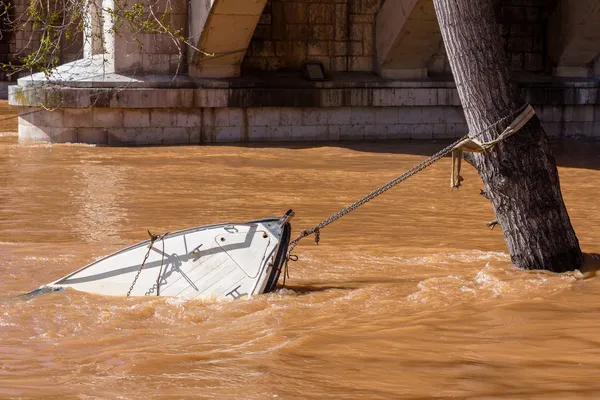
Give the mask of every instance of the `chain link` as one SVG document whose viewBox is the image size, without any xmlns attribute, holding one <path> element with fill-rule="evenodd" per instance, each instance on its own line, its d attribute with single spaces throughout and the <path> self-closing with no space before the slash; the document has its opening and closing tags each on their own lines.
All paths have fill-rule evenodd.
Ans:
<svg viewBox="0 0 600 400">
<path fill-rule="evenodd" d="M 150 242 L 147 253 L 146 253 L 142 263 L 139 268 L 135 277 L 127 293 L 126 297 L 130 297 L 132 291 L 143 269 L 151 251 L 154 243 L 158 240 L 163 240 L 163 258 L 164 256 L 164 238 L 168 233 L 161 235 L 152 235 L 149 230 L 148 233 L 150 236 Z M 162 263 L 161 268 L 162 270 Z"/>
<path fill-rule="evenodd" d="M 516 111 L 502 118 L 478 132 L 474 134 L 468 134 L 438 152 L 399 176 L 348 206 L 320 222 L 319 224 L 312 228 L 307 229 L 300 233 L 298 237 L 289 243 L 288 258 L 299 241 L 308 236 L 315 234 L 315 240 L 317 244 L 320 239 L 320 230 L 347 214 L 363 205 L 409 178 L 415 175 L 433 164 L 452 152 L 457 145 L 466 139 L 472 139 L 477 137 L 490 130 L 501 123 L 512 117 L 519 114 L 529 105 L 526 103 Z"/>
</svg>

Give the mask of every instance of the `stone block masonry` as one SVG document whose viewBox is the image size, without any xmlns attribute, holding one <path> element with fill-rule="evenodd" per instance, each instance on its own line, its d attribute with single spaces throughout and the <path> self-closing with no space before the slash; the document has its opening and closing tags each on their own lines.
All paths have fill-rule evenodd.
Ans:
<svg viewBox="0 0 600 400">
<path fill-rule="evenodd" d="M 328 72 L 371 71 L 379 69 L 373 59 L 385 57 L 391 58 L 384 63 L 399 64 L 405 74 L 397 71 L 389 76 L 395 78 L 411 78 L 451 73 L 447 64 L 431 0 L 410 1 L 356 0 L 268 0 L 256 28 L 241 67 L 247 70 L 260 70 L 299 69 L 305 61 L 320 61 Z M 494 4 L 502 37 L 512 70 L 542 73 L 547 69 L 547 37 L 548 17 L 555 8 L 557 0 L 495 0 Z M 388 51 L 395 37 L 387 35 L 395 28 L 401 29 L 405 18 L 409 18 L 404 34 L 398 36 L 398 41 L 405 37 L 404 43 L 397 44 L 401 50 Z M 415 6 L 414 16 L 406 8 L 410 4 Z M 379 66 L 384 76 L 388 65 Z M 377 20 L 384 20 L 384 27 L 378 26 Z"/>
<path fill-rule="evenodd" d="M 19 136 L 22 140 L 86 143 L 111 146 L 208 144 L 219 143 L 411 139 L 449 139 L 464 136 L 468 130 L 456 91 L 452 83 L 434 82 L 400 82 L 379 84 L 368 87 L 349 88 L 336 86 L 286 89 L 213 87 L 209 88 L 156 89 L 130 88 L 114 92 L 88 88 L 72 88 L 59 99 L 62 109 L 47 111 L 34 102 L 42 98 L 52 102 L 52 96 L 40 89 L 27 93 L 27 87 L 11 87 L 10 103 L 28 106 L 19 118 Z M 533 104 L 550 137 L 577 137 L 600 138 L 600 107 L 597 103 L 600 88 L 594 83 L 580 83 L 565 87 L 530 85 L 524 88 L 528 101 Z"/>
<path fill-rule="evenodd" d="M 460 109 L 436 107 L 334 107 L 330 108 L 252 107 L 251 108 L 149 109 L 144 110 L 126 109 L 115 110 L 103 108 L 83 109 L 63 109 L 50 112 L 42 109 L 19 117 L 20 139 L 61 143 L 84 143 L 114 146 L 204 144 L 218 143 L 315 141 L 455 138 L 467 133 L 466 123 L 459 117 Z"/>
<path fill-rule="evenodd" d="M 381 4 L 381 0 L 309 0 L 271 0 L 267 4 L 260 19 L 241 67 L 247 70 L 257 69 L 262 70 L 299 69 L 305 61 L 320 61 L 327 71 L 373 71 L 374 27 L 375 16 Z"/>
<path fill-rule="evenodd" d="M 468 132 L 443 49 L 432 0 L 228 0 L 224 1 L 184 0 L 127 0 L 128 4 L 146 4 L 159 10 L 170 8 L 169 26 L 193 37 L 197 46 L 180 53 L 175 45 L 159 35 L 140 33 L 133 42 L 127 31 L 115 31 L 113 21 L 104 12 L 89 10 L 90 23 L 85 32 L 84 59 L 58 66 L 50 82 L 40 73 L 18 80 L 18 85 L 10 88 L 10 104 L 21 107 L 19 133 L 21 139 L 113 145 L 156 145 L 267 141 L 368 140 L 405 138 L 418 139 L 456 138 Z M 589 12 L 599 0 L 586 0 L 574 7 L 566 0 L 547 0 L 494 0 L 502 37 L 515 75 L 551 136 L 600 137 L 600 83 L 589 74 L 600 69 L 597 46 L 585 46 L 585 58 L 573 65 L 582 43 L 594 44 L 598 14 Z M 303 78 L 302 67 L 306 61 L 320 61 L 327 71 L 327 82 L 311 82 Z M 25 44 L 23 32 L 14 32 L 1 43 L 9 61 Z M 555 15 L 550 20 L 572 33 L 552 46 L 550 39 L 565 36 L 550 28 L 548 15 Z M 555 65 L 548 48 L 560 53 L 564 63 Z M 589 78 L 566 79 L 575 69 Z M 17 0 L 14 5 L 23 10 L 28 0 Z M 112 0 L 97 0 L 94 4 L 110 5 Z M 552 68 L 558 78 L 542 74 Z"/>
<path fill-rule="evenodd" d="M 546 68 L 547 51 L 546 47 L 548 18 L 556 5 L 556 0 L 503 0 L 497 3 L 497 20 L 500 25 L 505 50 L 509 59 L 510 66 L 513 71 L 544 72 Z"/>
</svg>

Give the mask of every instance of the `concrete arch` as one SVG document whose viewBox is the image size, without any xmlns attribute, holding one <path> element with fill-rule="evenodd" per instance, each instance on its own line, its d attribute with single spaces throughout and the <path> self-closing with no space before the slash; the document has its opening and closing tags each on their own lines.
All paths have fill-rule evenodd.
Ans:
<svg viewBox="0 0 600 400">
<path fill-rule="evenodd" d="M 427 66 L 438 49 L 442 39 L 432 0 L 386 0 L 377 14 L 376 29 L 377 70 L 383 77 L 394 78 L 417 78 L 427 76 Z"/>
<path fill-rule="evenodd" d="M 217 78 L 239 76 L 241 64 L 267 0 L 192 0 L 191 5 L 190 32 L 193 37 L 199 37 L 197 44 L 198 51 L 194 51 L 190 57 L 189 76 Z"/>
<path fill-rule="evenodd" d="M 590 77 L 593 73 L 593 63 L 600 53 L 600 0 L 580 0 L 576 2 L 565 0 L 560 0 L 550 18 L 548 28 L 548 50 L 550 59 L 554 65 L 554 75 L 558 76 L 579 77 Z"/>
</svg>

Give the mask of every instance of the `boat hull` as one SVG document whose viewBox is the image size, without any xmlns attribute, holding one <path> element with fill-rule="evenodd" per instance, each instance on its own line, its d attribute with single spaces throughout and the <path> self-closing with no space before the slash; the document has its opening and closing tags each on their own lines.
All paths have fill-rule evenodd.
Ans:
<svg viewBox="0 0 600 400">
<path fill-rule="evenodd" d="M 245 223 L 229 223 L 197 227 L 167 234 L 155 241 L 149 240 L 141 242 L 98 260 L 56 281 L 42 287 L 49 289 L 61 289 L 68 288 L 95 294 L 111 296 L 163 296 L 205 299 L 237 299 L 275 290 L 287 253 L 291 230 L 288 213 L 282 218 L 267 219 Z"/>
</svg>

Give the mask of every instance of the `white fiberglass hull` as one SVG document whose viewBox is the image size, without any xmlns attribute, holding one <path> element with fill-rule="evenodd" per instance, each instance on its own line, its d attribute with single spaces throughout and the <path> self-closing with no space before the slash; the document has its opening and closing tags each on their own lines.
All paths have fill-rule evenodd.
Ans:
<svg viewBox="0 0 600 400">
<path fill-rule="evenodd" d="M 68 288 L 101 295 L 124 296 L 131 290 L 130 296 L 165 296 L 208 299 L 228 298 L 233 299 L 268 292 L 275 288 L 286 254 L 291 232 L 289 220 L 293 214 L 291 210 L 283 217 L 244 223 L 231 223 L 197 227 L 171 233 L 153 243 L 144 267 L 140 271 L 140 267 L 149 248 L 150 240 L 139 243 L 103 258 L 41 288 L 45 290 Z M 139 276 L 131 289 L 138 272 Z"/>
</svg>

